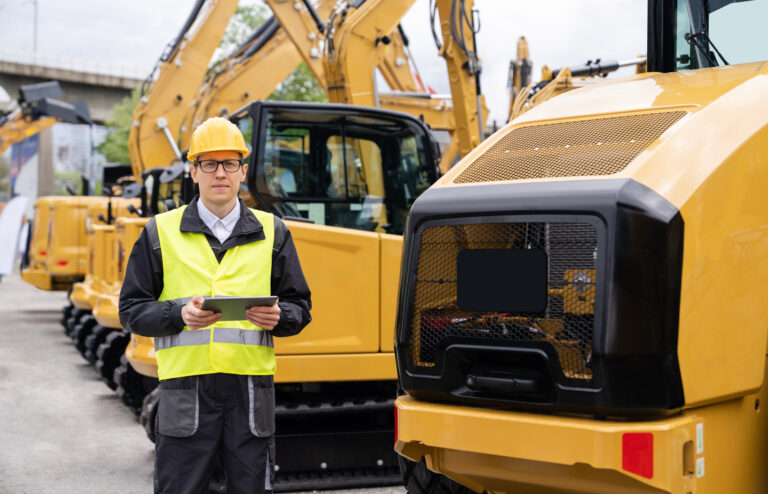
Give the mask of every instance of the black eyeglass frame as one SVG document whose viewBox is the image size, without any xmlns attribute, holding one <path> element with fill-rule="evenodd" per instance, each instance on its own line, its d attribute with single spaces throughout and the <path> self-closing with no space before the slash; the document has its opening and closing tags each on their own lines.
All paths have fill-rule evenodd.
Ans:
<svg viewBox="0 0 768 494">
<path fill-rule="evenodd" d="M 207 159 L 205 160 L 194 161 L 194 166 L 199 166 L 201 171 L 204 173 L 216 173 L 220 164 L 226 173 L 235 173 L 241 170 L 244 163 L 242 159 L 238 159 L 216 160 Z M 202 163 L 210 163 L 215 162 L 216 166 L 213 170 L 207 171 L 203 168 Z M 233 170 L 228 170 L 224 163 L 237 162 L 239 167 Z"/>
</svg>

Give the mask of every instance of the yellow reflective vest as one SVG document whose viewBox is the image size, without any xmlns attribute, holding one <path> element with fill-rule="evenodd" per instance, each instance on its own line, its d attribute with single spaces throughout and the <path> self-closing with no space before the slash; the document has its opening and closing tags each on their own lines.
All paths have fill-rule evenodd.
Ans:
<svg viewBox="0 0 768 494">
<path fill-rule="evenodd" d="M 205 235 L 200 233 L 181 233 L 180 226 L 185 206 L 155 217 L 162 257 L 164 288 L 158 300 L 163 301 L 190 298 L 197 295 L 212 296 L 268 296 L 271 291 L 271 274 L 274 237 L 274 217 L 269 213 L 250 209 L 262 225 L 265 239 L 231 248 L 225 254 L 222 261 L 218 262 Z M 178 334 L 154 338 L 159 380 L 212 373 L 226 373 L 246 375 L 272 375 L 276 369 L 272 334 L 246 320 L 232 321 L 221 320 L 206 328 L 193 330 L 186 326 Z"/>
</svg>

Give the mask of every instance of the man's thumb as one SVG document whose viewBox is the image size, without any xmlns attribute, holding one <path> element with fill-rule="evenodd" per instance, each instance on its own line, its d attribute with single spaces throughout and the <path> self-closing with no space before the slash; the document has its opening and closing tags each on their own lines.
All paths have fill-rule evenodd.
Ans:
<svg viewBox="0 0 768 494">
<path fill-rule="evenodd" d="M 204 297 L 201 295 L 197 295 L 199 296 L 195 296 L 190 300 L 195 307 L 199 308 L 202 304 L 204 301 Z"/>
</svg>

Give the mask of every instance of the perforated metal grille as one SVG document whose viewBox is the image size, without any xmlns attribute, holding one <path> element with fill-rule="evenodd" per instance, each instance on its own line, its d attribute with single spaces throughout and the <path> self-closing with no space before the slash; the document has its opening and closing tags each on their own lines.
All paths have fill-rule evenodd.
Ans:
<svg viewBox="0 0 768 494">
<path fill-rule="evenodd" d="M 452 341 L 473 339 L 502 341 L 508 343 L 518 341 L 546 341 L 554 347 L 565 377 L 584 381 L 593 378 L 590 365 L 593 334 L 598 250 L 596 226 L 588 223 L 540 222 L 536 223 L 493 223 L 438 226 L 425 229 L 421 237 L 413 305 L 410 347 L 413 365 L 424 367 L 434 367 L 437 353 L 448 337 Z M 464 311 L 457 306 L 457 255 L 463 249 L 526 249 L 538 249 L 546 252 L 548 259 L 548 288 L 547 307 L 544 312 L 536 314 Z"/>
<path fill-rule="evenodd" d="M 676 111 L 573 121 L 520 127 L 513 130 L 492 146 L 454 179 L 454 183 L 472 183 L 559 177 L 609 175 L 621 171 L 665 131 L 685 115 L 685 111 Z"/>
</svg>

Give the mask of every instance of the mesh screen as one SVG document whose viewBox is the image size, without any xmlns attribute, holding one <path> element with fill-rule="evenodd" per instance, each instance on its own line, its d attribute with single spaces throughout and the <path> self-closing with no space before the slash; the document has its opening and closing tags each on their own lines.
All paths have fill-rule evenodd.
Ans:
<svg viewBox="0 0 768 494">
<path fill-rule="evenodd" d="M 560 177 L 610 175 L 621 171 L 667 129 L 685 115 L 685 111 L 676 111 L 582 120 L 520 127 L 513 130 L 492 146 L 454 179 L 454 183 L 487 182 Z"/>
<path fill-rule="evenodd" d="M 526 341 L 548 342 L 555 348 L 565 378 L 584 380 L 592 379 L 590 365 L 594 323 L 597 252 L 597 234 L 595 226 L 588 223 L 541 222 L 537 223 L 493 223 L 437 226 L 425 229 L 421 238 L 413 305 L 413 314 L 410 346 L 413 364 L 422 367 L 434 367 L 436 354 L 447 337 L 454 341 L 464 339 L 492 340 L 505 342 Z M 536 314 L 462 311 L 457 304 L 457 254 L 464 249 L 521 249 L 526 248 L 543 250 L 548 256 L 548 294 L 546 311 Z"/>
</svg>

